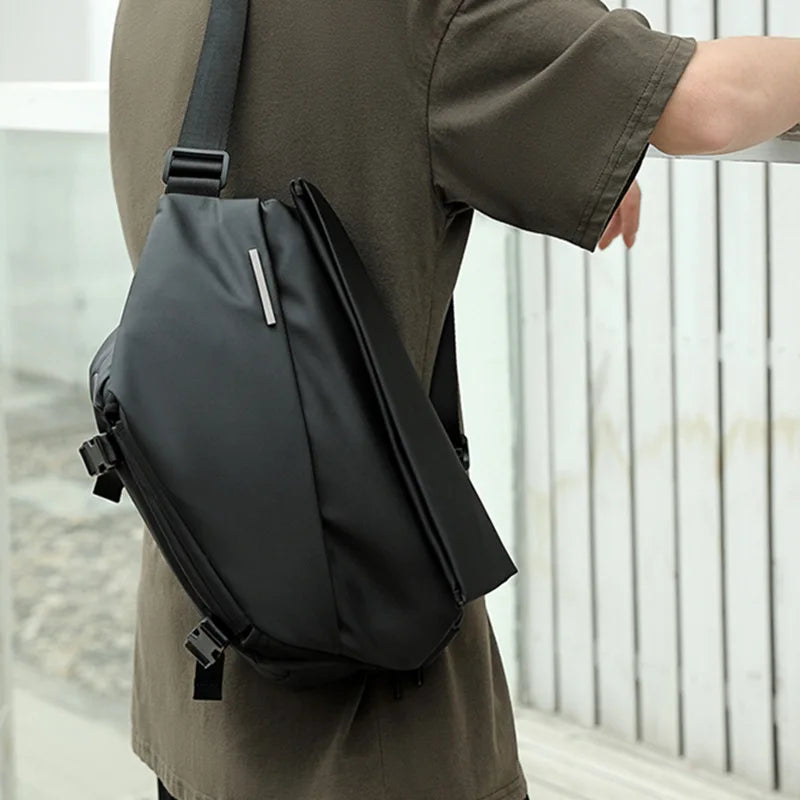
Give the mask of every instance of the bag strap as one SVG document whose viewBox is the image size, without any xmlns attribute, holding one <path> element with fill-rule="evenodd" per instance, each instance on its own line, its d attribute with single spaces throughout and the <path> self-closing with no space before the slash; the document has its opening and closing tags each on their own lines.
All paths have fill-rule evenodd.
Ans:
<svg viewBox="0 0 800 800">
<path fill-rule="evenodd" d="M 218 196 L 227 182 L 229 158 L 226 148 L 239 78 L 250 0 L 212 0 L 200 56 L 177 147 L 173 147 L 167 152 L 163 176 L 167 193 L 176 193 Z"/>
<path fill-rule="evenodd" d="M 189 148 L 206 148 L 225 151 L 232 118 L 241 65 L 248 16 L 249 0 L 212 0 L 200 57 L 195 75 L 193 87 L 178 142 L 179 146 Z"/>
<path fill-rule="evenodd" d="M 177 146 L 167 152 L 163 177 L 167 193 L 197 194 L 218 197 L 227 180 L 229 163 L 229 155 L 226 149 L 240 72 L 250 0 L 212 0 L 203 43 L 194 80 Z M 468 442 L 462 431 L 456 351 L 454 307 L 452 299 L 448 310 L 435 362 L 430 393 L 430 399 L 465 469 L 469 468 Z"/>
</svg>

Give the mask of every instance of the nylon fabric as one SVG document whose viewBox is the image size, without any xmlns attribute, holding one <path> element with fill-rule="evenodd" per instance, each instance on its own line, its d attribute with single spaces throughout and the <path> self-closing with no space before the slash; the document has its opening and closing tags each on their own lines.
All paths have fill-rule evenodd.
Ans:
<svg viewBox="0 0 800 800">
<path fill-rule="evenodd" d="M 180 147 L 225 150 L 234 106 L 249 6 L 249 0 L 213 0 L 210 7 L 203 46 L 178 143 Z"/>
<path fill-rule="evenodd" d="M 314 477 L 299 398 L 294 391 L 294 369 L 285 326 L 266 327 L 248 256 L 250 247 L 267 254 L 257 199 L 229 201 L 173 194 L 163 197 L 124 312 L 117 339 L 109 389 L 125 408 L 133 436 L 156 475 L 161 476 L 181 518 L 223 583 L 231 588 L 245 614 L 253 620 L 264 607 L 280 608 L 267 632 L 276 638 L 309 649 L 337 650 L 337 627 L 319 516 L 315 500 Z M 279 492 L 268 489 L 280 477 Z M 284 535 L 265 535 L 280 528 Z"/>
<path fill-rule="evenodd" d="M 361 670 L 411 671 L 434 661 L 461 627 L 463 601 L 486 594 L 516 571 L 419 382 L 357 254 L 332 209 L 314 186 L 299 180 L 294 185 L 296 212 L 279 202 L 169 194 L 162 197 L 113 344 L 106 340 L 89 371 L 98 424 L 119 450 L 118 473 L 171 566 L 197 607 L 266 677 L 300 688 L 328 682 Z M 202 628 L 191 651 L 206 645 Z M 271 313 L 265 321 L 263 306 L 271 295 Z"/>
</svg>

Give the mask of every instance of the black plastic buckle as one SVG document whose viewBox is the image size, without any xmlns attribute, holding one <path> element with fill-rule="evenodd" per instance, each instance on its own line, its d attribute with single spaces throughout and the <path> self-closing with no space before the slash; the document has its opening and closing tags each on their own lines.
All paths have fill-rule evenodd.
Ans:
<svg viewBox="0 0 800 800">
<path fill-rule="evenodd" d="M 185 646 L 203 668 L 207 669 L 215 664 L 222 656 L 229 643 L 229 637 L 208 617 L 201 621 L 198 625 L 188 636 L 185 642 Z"/>
<path fill-rule="evenodd" d="M 461 437 L 461 442 L 460 446 L 455 448 L 455 451 L 465 471 L 469 471 L 470 467 L 470 460 L 469 445 L 467 437 L 462 434 Z"/>
<path fill-rule="evenodd" d="M 162 178 L 164 184 L 168 185 L 170 178 L 194 178 L 211 181 L 218 181 L 220 190 L 227 184 L 230 158 L 226 151 L 188 148 L 177 146 L 171 148 L 167 151 Z"/>
<path fill-rule="evenodd" d="M 100 434 L 83 443 L 79 449 L 79 453 L 90 476 L 95 477 L 104 475 L 115 468 L 119 460 L 108 434 Z"/>
</svg>

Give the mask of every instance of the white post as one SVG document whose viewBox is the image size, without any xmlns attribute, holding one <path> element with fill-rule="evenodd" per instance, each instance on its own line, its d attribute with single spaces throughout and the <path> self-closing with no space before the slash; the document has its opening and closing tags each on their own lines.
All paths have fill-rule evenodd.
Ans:
<svg viewBox="0 0 800 800">
<path fill-rule="evenodd" d="M 88 11 L 88 32 L 90 51 L 90 59 L 87 70 L 89 81 L 107 82 L 108 78 L 112 35 L 118 4 L 117 0 L 89 0 Z"/>
<path fill-rule="evenodd" d="M 89 0 L 73 0 L 66 2 L 59 0 L 0 0 L 0 81 L 83 81 L 91 79 L 91 65 L 93 58 L 93 46 L 87 21 L 90 17 Z"/>
<path fill-rule="evenodd" d="M 14 769 L 13 754 L 11 676 L 12 656 L 11 652 L 12 624 L 11 570 L 10 565 L 11 552 L 8 507 L 8 467 L 4 403 L 8 362 L 8 334 L 10 326 L 6 304 L 7 293 L 6 256 L 4 249 L 5 236 L 0 236 L 0 800 L 14 800 Z M 0 130 L 0 174 L 2 174 L 6 135 Z M 0 193 L 0 234 L 5 221 L 3 198 Z"/>
<path fill-rule="evenodd" d="M 10 558 L 11 554 L 8 518 L 7 491 L 7 452 L 5 434 L 5 420 L 3 410 L 3 379 L 5 367 L 0 363 L 0 800 L 14 800 L 14 776 L 12 720 L 11 673 L 11 636 L 12 632 Z"/>
</svg>

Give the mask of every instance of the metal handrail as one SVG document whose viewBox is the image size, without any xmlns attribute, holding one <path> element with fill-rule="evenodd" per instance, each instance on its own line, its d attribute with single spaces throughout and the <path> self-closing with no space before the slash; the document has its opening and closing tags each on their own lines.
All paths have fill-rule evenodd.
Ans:
<svg viewBox="0 0 800 800">
<path fill-rule="evenodd" d="M 800 125 L 797 125 L 782 135 L 759 145 L 732 153 L 717 155 L 683 156 L 668 156 L 651 146 L 649 155 L 660 158 L 668 158 L 672 160 L 699 160 L 738 161 L 762 163 L 800 164 Z"/>
</svg>

